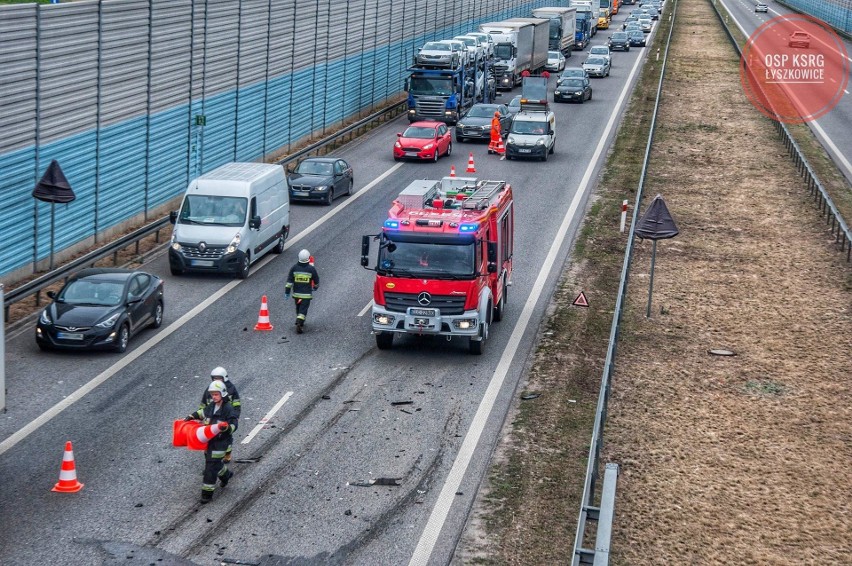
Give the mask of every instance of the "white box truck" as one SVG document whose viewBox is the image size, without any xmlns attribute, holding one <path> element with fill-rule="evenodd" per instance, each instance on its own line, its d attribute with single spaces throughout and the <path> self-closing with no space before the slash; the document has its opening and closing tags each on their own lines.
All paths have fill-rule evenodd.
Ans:
<svg viewBox="0 0 852 566">
<path fill-rule="evenodd" d="M 170 220 L 174 226 L 169 252 L 170 271 L 174 275 L 180 275 L 187 271 L 200 271 L 236 274 L 238 278 L 245 279 L 249 274 L 250 266 L 267 252 L 282 253 L 289 230 L 289 190 L 286 175 L 282 166 L 262 163 L 228 163 L 202 175 L 190 182 L 179 210 L 170 213 Z"/>
<path fill-rule="evenodd" d="M 479 26 L 480 31 L 491 35 L 494 41 L 494 60 L 493 67 L 498 89 L 509 90 L 521 83 L 521 73 L 526 70 L 532 72 L 532 64 L 535 27 L 527 22 L 505 20 L 500 22 L 486 23 Z M 546 49 L 545 56 L 542 66 L 546 63 Z"/>
<path fill-rule="evenodd" d="M 546 19 L 532 18 L 513 18 L 506 21 L 513 22 L 527 23 L 533 26 L 533 43 L 532 54 L 529 69 L 532 74 L 537 74 L 542 71 L 547 62 L 549 47 L 550 21 Z"/>
<path fill-rule="evenodd" d="M 576 36 L 576 8 L 564 7 L 543 7 L 532 10 L 533 18 L 548 19 L 550 23 L 549 36 L 549 49 L 552 51 L 561 51 L 565 57 L 570 57 L 571 53 L 574 49 Z"/>
</svg>

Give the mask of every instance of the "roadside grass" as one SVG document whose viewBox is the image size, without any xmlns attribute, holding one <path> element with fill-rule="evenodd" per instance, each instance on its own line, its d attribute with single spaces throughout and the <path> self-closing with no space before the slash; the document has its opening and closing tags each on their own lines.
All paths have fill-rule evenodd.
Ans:
<svg viewBox="0 0 852 566">
<path fill-rule="evenodd" d="M 852 186 L 842 174 L 811 129 L 805 124 L 788 124 L 787 127 L 793 137 L 800 147 L 815 173 L 844 219 L 848 226 L 852 220 Z M 711 2 L 715 5 L 725 20 L 727 25 L 740 48 L 743 49 L 746 45 L 748 39 L 733 22 L 730 14 L 721 3 Z"/>
<path fill-rule="evenodd" d="M 642 167 L 662 63 L 655 58 L 656 45 L 663 47 L 672 19 L 662 17 L 654 41 L 645 50 L 646 61 L 610 152 L 598 187 L 592 198 L 569 260 L 571 266 L 565 271 L 551 301 L 552 308 L 541 330 L 525 390 L 542 393 L 537 399 L 521 400 L 506 425 L 504 447 L 499 448 L 479 505 L 481 516 L 474 519 L 486 536 L 467 541 L 462 560 L 467 564 L 564 564 L 573 544 L 586 470 L 590 438 L 624 256 L 627 235 L 619 232 L 622 200 L 634 201 Z M 573 300 L 582 289 L 590 303 L 589 309 L 572 306 Z"/>
</svg>

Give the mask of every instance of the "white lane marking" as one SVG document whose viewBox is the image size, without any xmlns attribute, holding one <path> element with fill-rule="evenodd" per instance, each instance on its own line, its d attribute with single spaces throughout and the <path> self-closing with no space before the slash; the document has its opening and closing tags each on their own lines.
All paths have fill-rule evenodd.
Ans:
<svg viewBox="0 0 852 566">
<path fill-rule="evenodd" d="M 837 159 L 847 171 L 846 175 L 852 179 L 852 164 L 840 150 L 818 123 L 815 119 L 806 123 L 815 130 L 817 136 L 823 144 L 833 151 Z M 735 17 L 734 22 L 743 34 L 747 37 L 749 36 L 743 27 Z M 789 93 L 791 99 L 796 103 L 801 105 L 800 101 L 791 93 Z M 721 0 L 721 4 L 730 12 L 730 8 L 726 5 L 724 0 Z"/>
<path fill-rule="evenodd" d="M 557 256 L 560 247 L 589 186 L 596 164 L 605 150 L 607 140 L 614 127 L 619 111 L 610 113 L 610 118 L 596 148 L 593 158 L 586 169 L 577 191 L 565 215 L 521 313 L 470 426 L 411 558 L 409 566 L 425 566 L 428 562 L 462 480 L 466 472 L 494 404 L 531 317 Z M 642 59 L 638 57 L 616 104 L 616 109 L 621 109 Z"/>
<path fill-rule="evenodd" d="M 293 394 L 295 392 L 288 391 L 270 410 L 241 442 L 241 444 L 248 444 L 263 428 L 274 416 L 275 414 Z"/>
<path fill-rule="evenodd" d="M 370 310 L 374 303 L 374 299 L 371 299 L 363 309 L 359 312 L 358 317 L 361 317 L 365 314 Z"/>
<path fill-rule="evenodd" d="M 191 310 L 116 363 L 70 394 L 65 398 L 4 440 L 0 445 L 0 456 L 4 453 L 67 408 L 93 390 L 98 386 L 140 357 L 177 330 L 198 314 L 239 284 L 241 280 L 234 280 L 224 286 Z"/>
<path fill-rule="evenodd" d="M 228 283 L 205 300 L 151 338 L 113 365 L 63 399 L 0 443 L 0 455 L 6 452 L 67 408 L 79 400 L 158 344 L 243 281 L 238 279 Z M 349 205 L 392 173 L 401 167 L 405 163 L 397 163 L 356 193 L 295 236 L 285 245 L 285 249 L 290 248 L 344 208 Z M 271 253 L 253 267 L 255 271 L 273 260 L 275 256 Z"/>
</svg>

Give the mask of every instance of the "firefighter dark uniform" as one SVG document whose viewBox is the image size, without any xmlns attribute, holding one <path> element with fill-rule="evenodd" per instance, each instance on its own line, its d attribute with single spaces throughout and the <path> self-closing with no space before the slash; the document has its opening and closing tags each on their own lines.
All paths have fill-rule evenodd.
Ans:
<svg viewBox="0 0 852 566">
<path fill-rule="evenodd" d="M 310 253 L 306 250 L 300 250 L 298 257 L 298 262 L 290 269 L 285 287 L 285 298 L 289 299 L 291 295 L 295 301 L 296 309 L 296 327 L 297 333 L 302 334 L 313 292 L 319 285 L 319 278 L 317 270 L 310 263 Z"/>
<path fill-rule="evenodd" d="M 238 423 L 241 412 L 241 402 L 239 392 L 233 382 L 229 380 L 227 372 L 224 367 L 218 366 L 211 371 L 211 380 L 221 380 L 225 385 L 227 389 L 227 398 L 230 402 Z M 210 391 L 205 387 L 199 407 L 199 410 L 203 410 L 206 405 L 211 401 Z M 227 463 L 231 461 L 232 448 L 229 446 L 228 450 L 223 462 Z"/>
<path fill-rule="evenodd" d="M 227 389 L 222 381 L 215 380 L 207 387 L 210 393 L 218 393 L 222 396 L 219 402 L 211 402 L 187 417 L 187 419 L 201 419 L 205 425 L 227 422 L 228 427 L 209 441 L 205 453 L 205 467 L 203 473 L 201 503 L 207 503 L 212 499 L 216 486 L 217 478 L 223 487 L 227 485 L 233 474 L 224 461 L 224 457 L 231 446 L 233 440 L 232 433 L 237 429 L 238 423 L 232 406 L 227 397 Z"/>
</svg>

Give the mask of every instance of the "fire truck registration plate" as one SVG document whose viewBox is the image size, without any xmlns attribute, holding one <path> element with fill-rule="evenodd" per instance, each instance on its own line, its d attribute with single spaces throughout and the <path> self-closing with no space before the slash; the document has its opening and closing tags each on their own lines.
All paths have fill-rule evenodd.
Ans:
<svg viewBox="0 0 852 566">
<path fill-rule="evenodd" d="M 436 312 L 432 309 L 415 309 L 410 309 L 410 314 L 414 316 L 426 316 L 428 317 L 435 316 Z"/>
</svg>

